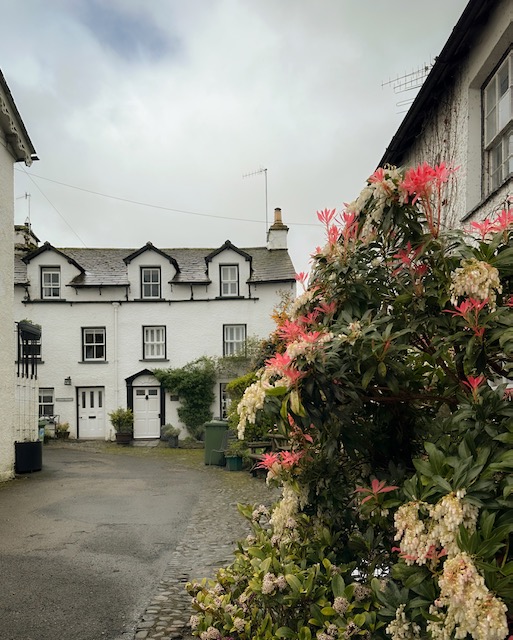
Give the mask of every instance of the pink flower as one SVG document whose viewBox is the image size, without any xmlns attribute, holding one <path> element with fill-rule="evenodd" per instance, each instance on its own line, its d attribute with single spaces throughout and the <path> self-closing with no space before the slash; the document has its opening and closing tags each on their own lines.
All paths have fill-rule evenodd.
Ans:
<svg viewBox="0 0 513 640">
<path fill-rule="evenodd" d="M 297 339 L 302 336 L 304 331 L 302 327 L 297 322 L 286 320 L 277 330 L 278 335 L 285 340 L 291 342 Z"/>
<path fill-rule="evenodd" d="M 478 388 L 486 379 L 484 375 L 481 375 L 476 377 L 472 376 L 467 376 L 467 380 L 462 380 L 462 384 L 469 388 L 471 391 L 474 402 L 477 402 L 478 398 Z"/>
<path fill-rule="evenodd" d="M 477 337 L 483 338 L 485 327 L 480 326 L 478 317 L 480 313 L 488 303 L 488 298 L 482 301 L 472 298 L 461 301 L 460 305 L 455 305 L 455 311 L 449 310 L 444 310 L 444 312 L 449 313 L 454 317 L 460 317 L 464 319 Z"/>
<path fill-rule="evenodd" d="M 479 232 L 482 240 L 484 240 L 489 233 L 496 231 L 495 224 L 491 222 L 491 221 L 487 218 L 480 222 L 475 221 L 470 223 L 471 228 Z"/>
<path fill-rule="evenodd" d="M 356 488 L 355 492 L 360 493 L 367 493 L 368 495 L 362 499 L 361 504 L 363 504 L 369 500 L 373 499 L 377 500 L 378 494 L 382 493 L 386 493 L 394 490 L 398 488 L 397 486 L 386 486 L 386 481 L 382 480 L 373 479 L 371 483 L 371 488 L 361 487 Z"/>
<path fill-rule="evenodd" d="M 301 458 L 303 454 L 299 452 L 284 451 L 280 453 L 280 462 L 284 468 L 289 469 L 297 464 Z"/>
<path fill-rule="evenodd" d="M 306 290 L 306 286 L 308 281 L 308 273 L 304 272 L 300 272 L 295 274 L 295 278 L 297 282 L 298 282 L 302 285 L 304 290 Z"/>
<path fill-rule="evenodd" d="M 266 365 L 270 368 L 275 368 L 281 371 L 290 365 L 291 359 L 289 355 L 285 353 L 281 354 L 282 353 L 277 353 L 271 358 L 266 361 Z"/>
<path fill-rule="evenodd" d="M 261 461 L 257 464 L 257 468 L 261 468 L 270 469 L 274 464 L 279 463 L 279 454 L 274 452 L 269 453 L 263 453 Z"/>
<path fill-rule="evenodd" d="M 325 225 L 328 228 L 336 214 L 336 209 L 332 209 L 332 210 L 325 208 L 327 209 L 325 209 L 321 211 L 317 211 L 317 216 L 319 221 Z"/>
<path fill-rule="evenodd" d="M 504 231 L 508 229 L 513 223 L 513 209 L 508 209 L 510 210 L 503 209 L 493 221 L 493 224 L 496 231 Z"/>
<path fill-rule="evenodd" d="M 425 162 L 417 167 L 409 169 L 406 173 L 403 181 L 401 187 L 412 200 L 412 205 L 418 201 L 423 208 L 429 230 L 433 237 L 438 237 L 441 217 L 442 197 L 441 198 L 442 187 L 449 179 L 450 175 L 457 169 L 448 168 L 443 162 L 433 168 Z"/>
</svg>

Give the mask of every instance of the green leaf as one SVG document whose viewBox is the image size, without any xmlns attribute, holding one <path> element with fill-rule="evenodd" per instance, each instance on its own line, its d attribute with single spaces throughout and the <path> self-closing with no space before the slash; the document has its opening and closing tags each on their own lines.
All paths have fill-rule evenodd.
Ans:
<svg viewBox="0 0 513 640">
<path fill-rule="evenodd" d="M 325 616 L 329 617 L 330 616 L 334 616 L 336 615 L 336 611 L 330 606 L 326 606 L 321 609 L 321 613 Z"/>
<path fill-rule="evenodd" d="M 296 638 L 296 632 L 291 629 L 288 627 L 280 627 L 277 631 L 276 629 L 275 635 L 280 638 Z"/>
<path fill-rule="evenodd" d="M 302 588 L 302 585 L 299 579 L 293 574 L 285 574 L 285 578 L 287 582 L 291 588 L 296 594 L 300 592 Z"/>
<path fill-rule="evenodd" d="M 371 367 L 366 370 L 362 378 L 362 386 L 364 390 L 367 389 L 368 386 L 374 376 L 376 372 L 376 365 L 372 365 Z"/>
<path fill-rule="evenodd" d="M 340 574 L 335 574 L 332 579 L 331 584 L 332 590 L 334 597 L 343 597 L 344 593 L 345 585 L 343 578 Z"/>
</svg>

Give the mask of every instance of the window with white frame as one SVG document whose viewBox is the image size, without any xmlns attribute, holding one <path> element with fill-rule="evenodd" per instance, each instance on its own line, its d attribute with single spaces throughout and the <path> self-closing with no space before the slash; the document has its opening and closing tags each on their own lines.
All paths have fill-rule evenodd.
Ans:
<svg viewBox="0 0 513 640">
<path fill-rule="evenodd" d="M 54 388 L 39 388 L 39 416 L 54 416 Z"/>
<path fill-rule="evenodd" d="M 143 359 L 166 359 L 166 326 L 143 326 Z"/>
<path fill-rule="evenodd" d="M 235 297 L 239 295 L 239 270 L 238 265 L 221 265 L 220 268 L 221 293 L 221 297 Z"/>
<path fill-rule="evenodd" d="M 226 388 L 228 383 L 220 383 L 220 418 L 224 420 L 228 419 L 228 413 L 231 402 L 231 400 L 228 394 Z"/>
<path fill-rule="evenodd" d="M 513 172 L 513 52 L 510 51 L 483 89 L 484 138 L 485 161 L 487 168 L 487 177 L 486 192 L 490 193 L 502 185 Z"/>
<path fill-rule="evenodd" d="M 159 267 L 141 267 L 141 298 L 146 299 L 161 299 L 161 271 Z"/>
<path fill-rule="evenodd" d="M 41 299 L 53 299 L 60 298 L 61 279 L 60 268 L 58 267 L 41 267 Z"/>
<path fill-rule="evenodd" d="M 223 356 L 241 355 L 245 355 L 246 345 L 246 325 L 240 324 L 235 325 L 224 325 L 223 330 Z"/>
<path fill-rule="evenodd" d="M 84 362 L 99 361 L 106 361 L 106 330 L 102 327 L 97 327 L 95 328 L 83 328 L 82 331 L 83 356 L 82 358 Z"/>
</svg>

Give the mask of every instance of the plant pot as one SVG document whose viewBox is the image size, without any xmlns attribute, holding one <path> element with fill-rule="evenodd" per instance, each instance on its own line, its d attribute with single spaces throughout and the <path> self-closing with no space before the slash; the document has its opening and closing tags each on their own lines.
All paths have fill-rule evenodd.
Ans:
<svg viewBox="0 0 513 640">
<path fill-rule="evenodd" d="M 178 448 L 179 440 L 179 439 L 178 435 L 174 436 L 169 436 L 167 440 L 168 442 L 168 447 L 173 448 Z"/>
<path fill-rule="evenodd" d="M 35 442 L 20 442 L 15 443 L 15 470 L 16 474 L 29 473 L 42 470 L 42 444 L 40 440 Z"/>
<path fill-rule="evenodd" d="M 238 471 L 242 470 L 243 460 L 241 456 L 235 456 L 225 455 L 226 462 L 226 466 L 229 471 Z"/>
<path fill-rule="evenodd" d="M 69 437 L 69 432 L 67 431 L 56 431 L 56 438 L 61 439 L 68 439 Z"/>
<path fill-rule="evenodd" d="M 128 433 L 116 432 L 116 442 L 121 445 L 125 445 L 126 446 L 130 444 L 132 440 L 132 433 Z"/>
</svg>

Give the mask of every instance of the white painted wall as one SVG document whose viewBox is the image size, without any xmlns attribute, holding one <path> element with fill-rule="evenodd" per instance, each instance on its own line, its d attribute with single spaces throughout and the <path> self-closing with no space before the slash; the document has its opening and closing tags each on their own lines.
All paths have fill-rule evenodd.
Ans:
<svg viewBox="0 0 513 640">
<path fill-rule="evenodd" d="M 14 240 L 13 223 L 14 219 L 13 168 L 13 157 L 7 152 L 4 134 L 0 127 L 0 298 L 1 302 L 0 307 L 0 482 L 12 477 L 14 468 L 14 453 L 13 436 L 15 399 L 14 380 L 15 344 L 15 328 L 13 314 L 13 270 L 12 249 Z"/>
<path fill-rule="evenodd" d="M 251 287 L 253 298 L 237 299 L 218 299 L 218 284 L 200 288 L 205 299 L 190 300 L 190 288 L 176 287 L 173 296 L 181 289 L 187 298 L 152 302 L 124 300 L 124 287 L 101 290 L 79 291 L 77 295 L 66 287 L 66 302 L 48 302 L 39 300 L 39 272 L 42 265 L 61 265 L 63 282 L 75 274 L 74 268 L 53 252 L 45 251 L 29 263 L 31 301 L 23 303 L 25 290 L 17 286 L 15 293 L 15 320 L 25 318 L 42 326 L 42 362 L 38 367 L 39 387 L 50 387 L 55 389 L 55 413 L 60 416 L 60 422 L 70 422 L 70 437 L 77 437 L 77 389 L 83 387 L 103 387 L 105 391 L 105 415 L 119 406 L 127 406 L 126 379 L 145 369 L 180 367 L 202 356 L 223 356 L 223 324 L 246 324 L 248 336 L 267 337 L 275 327 L 270 315 L 281 299 L 280 290 L 294 291 L 295 283 L 277 285 L 260 283 Z M 106 363 L 82 363 L 82 327 L 106 327 Z M 161 361 L 143 360 L 143 325 L 165 325 L 167 332 L 167 358 Z M 177 402 L 171 402 L 166 393 L 166 421 L 180 427 L 176 414 Z M 105 438 L 109 439 L 113 434 L 107 417 L 105 427 Z M 219 400 L 217 396 L 212 408 L 215 416 L 219 416 Z M 71 377 L 72 385 L 63 384 L 66 377 Z M 133 285 L 134 292 L 140 291 L 137 280 Z M 134 271 L 134 277 L 139 278 L 139 264 Z M 238 260 L 246 261 L 240 255 L 235 254 Z"/>
</svg>

